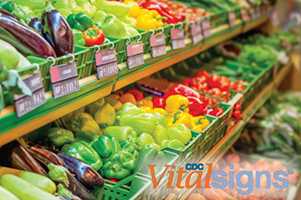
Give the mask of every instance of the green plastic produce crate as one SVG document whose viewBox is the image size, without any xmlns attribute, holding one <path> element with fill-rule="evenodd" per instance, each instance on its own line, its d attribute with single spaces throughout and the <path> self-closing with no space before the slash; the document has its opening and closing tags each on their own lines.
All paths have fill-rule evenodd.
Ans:
<svg viewBox="0 0 301 200">
<path fill-rule="evenodd" d="M 103 188 L 98 188 L 93 192 L 97 195 L 97 200 L 127 200 L 136 199 L 149 187 L 151 183 L 150 180 L 145 179 L 141 177 L 135 176 L 133 175 L 116 183 L 106 180 Z"/>
<path fill-rule="evenodd" d="M 150 164 L 154 164 L 155 165 L 155 169 L 157 173 L 154 175 L 158 178 L 163 172 L 166 164 L 170 165 L 174 165 L 177 159 L 178 159 L 178 155 L 175 153 L 167 151 L 160 151 L 159 153 L 160 155 L 154 157 L 146 158 L 142 168 L 138 171 L 137 175 L 147 179 L 150 180 L 152 179 L 151 175 L 149 171 L 149 166 Z"/>
<path fill-rule="evenodd" d="M 222 115 L 215 118 L 217 119 L 213 125 L 212 126 L 211 130 L 214 131 L 216 128 L 217 127 L 223 123 L 228 123 L 228 121 L 231 117 L 232 112 L 233 108 L 234 107 L 226 103 L 220 103 L 219 105 L 224 111 Z M 208 116 L 215 117 L 215 116 L 208 115 Z M 207 134 L 212 134 L 209 132 L 207 132 Z"/>
<path fill-rule="evenodd" d="M 202 142 L 198 143 L 198 144 L 195 149 L 193 154 L 195 158 L 193 158 L 197 161 L 199 161 L 213 148 L 224 136 L 228 127 L 228 124 L 226 123 L 222 123 L 224 124 L 219 124 L 221 125 L 217 127 L 212 134 L 206 135 Z"/>
<path fill-rule="evenodd" d="M 177 161 L 177 165 L 181 165 L 183 163 L 189 162 L 190 159 L 191 161 L 191 156 L 193 152 L 193 150 L 195 146 L 199 141 L 203 140 L 203 134 L 194 132 L 192 130 L 192 138 L 188 144 L 186 144 L 185 148 L 182 150 L 178 150 L 170 148 L 167 148 L 165 149 L 166 151 L 174 153 L 178 155 Z"/>
</svg>

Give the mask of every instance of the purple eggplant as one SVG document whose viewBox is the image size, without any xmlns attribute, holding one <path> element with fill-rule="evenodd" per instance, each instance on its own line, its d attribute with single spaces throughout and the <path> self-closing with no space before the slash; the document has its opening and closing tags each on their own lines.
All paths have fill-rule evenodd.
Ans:
<svg viewBox="0 0 301 200">
<path fill-rule="evenodd" d="M 65 167 L 71 172 L 75 174 L 78 180 L 88 187 L 98 186 L 102 186 L 104 185 L 104 181 L 102 177 L 93 169 L 88 165 L 75 158 L 67 156 L 61 153 L 57 154 L 61 157 L 65 164 Z"/>
<path fill-rule="evenodd" d="M 73 35 L 72 30 L 67 22 L 63 16 L 56 10 L 50 9 L 49 11 L 45 11 L 42 16 L 42 34 L 45 39 L 52 45 L 56 52 L 57 56 L 63 56 L 69 54 L 73 52 Z"/>
<path fill-rule="evenodd" d="M 35 17 L 36 18 L 32 18 L 28 25 L 32 28 L 38 33 L 41 35 L 42 35 L 42 29 L 43 27 L 41 22 L 40 19 Z"/>
<path fill-rule="evenodd" d="M 0 15 L 0 38 L 14 46 L 17 49 L 25 56 L 32 55 L 43 57 L 56 57 L 56 54 L 53 48 L 44 38 L 29 27 L 25 26 L 14 18 L 9 15 L 5 14 L 1 12 Z"/>
</svg>

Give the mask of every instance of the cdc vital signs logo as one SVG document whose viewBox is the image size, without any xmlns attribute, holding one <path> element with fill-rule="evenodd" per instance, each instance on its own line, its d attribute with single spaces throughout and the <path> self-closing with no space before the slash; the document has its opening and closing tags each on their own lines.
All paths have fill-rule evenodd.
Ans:
<svg viewBox="0 0 301 200">
<path fill-rule="evenodd" d="M 212 164 L 196 163 L 187 163 L 186 165 L 178 167 L 171 165 L 165 165 L 162 173 L 157 177 L 156 165 L 152 164 L 149 167 L 149 171 L 152 178 L 152 183 L 154 190 L 163 184 L 168 189 L 174 188 L 186 190 L 191 189 L 201 190 L 207 189 L 236 190 L 241 195 L 249 195 L 258 190 L 273 191 L 280 191 L 289 188 L 289 181 L 288 179 L 290 172 L 286 169 L 274 171 L 264 170 L 237 170 L 235 164 L 227 164 L 227 166 L 222 166 L 216 167 Z"/>
</svg>

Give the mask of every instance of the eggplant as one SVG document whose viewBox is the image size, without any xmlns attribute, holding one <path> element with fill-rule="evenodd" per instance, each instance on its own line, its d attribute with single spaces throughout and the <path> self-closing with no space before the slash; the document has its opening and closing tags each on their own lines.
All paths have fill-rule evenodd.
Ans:
<svg viewBox="0 0 301 200">
<path fill-rule="evenodd" d="M 56 57 L 56 54 L 52 46 L 41 36 L 29 27 L 25 26 L 14 18 L 9 15 L 4 14 L 0 12 L 0 38 L 9 43 L 17 49 L 19 50 L 19 52 L 26 56 L 31 55 L 42 57 Z"/>
<path fill-rule="evenodd" d="M 38 160 L 45 165 L 48 165 L 50 163 L 57 165 L 64 166 L 64 161 L 56 154 L 44 148 L 37 146 L 31 146 L 29 150 L 30 154 Z"/>
<path fill-rule="evenodd" d="M 27 148 L 20 145 L 14 149 L 11 156 L 13 166 L 20 169 L 27 170 L 40 174 L 45 175 L 47 174 L 45 170 L 29 153 Z"/>
<path fill-rule="evenodd" d="M 75 158 L 67 156 L 61 153 L 57 154 L 63 159 L 66 168 L 76 175 L 76 178 L 86 186 L 88 187 L 99 186 L 103 186 L 104 184 L 104 179 L 93 169 L 88 165 Z"/>
<path fill-rule="evenodd" d="M 17 17 L 12 14 L 11 13 L 4 9 L 0 8 L 0 12 L 1 14 L 9 16 L 17 20 Z"/>
<path fill-rule="evenodd" d="M 57 155 L 55 153 L 45 149 L 45 148 L 38 146 L 32 146 L 28 151 L 32 156 L 44 165 L 46 166 L 51 163 L 57 165 L 64 166 L 65 164 L 63 160 Z M 72 193 L 85 200 L 94 200 L 95 198 L 84 185 L 77 180 L 72 173 L 68 170 L 67 174 L 68 176 L 69 183 L 68 188 Z"/>
<path fill-rule="evenodd" d="M 35 17 L 36 18 L 32 18 L 28 25 L 32 28 L 38 33 L 41 35 L 42 35 L 42 29 L 43 27 L 41 22 L 39 18 Z"/>
<path fill-rule="evenodd" d="M 55 51 L 58 57 L 59 56 L 63 56 L 68 54 L 73 53 L 73 35 L 72 30 L 69 25 L 65 19 L 57 10 L 51 9 L 50 10 L 43 13 L 41 21 L 42 21 L 42 34 L 45 39 L 51 44 Z"/>
</svg>

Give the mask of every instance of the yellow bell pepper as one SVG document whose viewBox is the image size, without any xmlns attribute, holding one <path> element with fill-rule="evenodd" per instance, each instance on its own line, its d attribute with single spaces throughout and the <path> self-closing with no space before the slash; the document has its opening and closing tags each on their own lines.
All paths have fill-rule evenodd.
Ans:
<svg viewBox="0 0 301 200">
<path fill-rule="evenodd" d="M 161 108 L 154 108 L 153 112 L 156 113 L 158 113 L 164 116 L 167 116 L 168 115 L 167 111 Z"/>
<path fill-rule="evenodd" d="M 192 129 L 195 131 L 200 132 L 204 130 L 210 123 L 210 121 L 204 116 L 197 116 L 199 117 L 194 117 L 192 121 L 193 121 Z"/>
<path fill-rule="evenodd" d="M 151 107 L 143 106 L 139 108 L 142 109 L 144 112 L 151 113 L 153 112 L 153 109 Z"/>
<path fill-rule="evenodd" d="M 169 96 L 166 100 L 166 104 L 165 109 L 167 112 L 174 113 L 178 111 L 186 111 L 188 107 L 189 103 L 189 101 L 186 97 L 179 95 L 171 95 L 173 96 Z"/>
<path fill-rule="evenodd" d="M 191 128 L 192 126 L 192 117 L 193 119 L 192 115 L 188 114 L 190 113 L 180 111 L 178 113 L 177 111 L 174 115 L 174 124 L 176 125 L 180 124 L 184 124 L 186 127 Z"/>
</svg>

